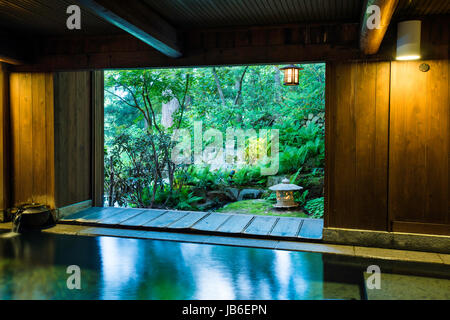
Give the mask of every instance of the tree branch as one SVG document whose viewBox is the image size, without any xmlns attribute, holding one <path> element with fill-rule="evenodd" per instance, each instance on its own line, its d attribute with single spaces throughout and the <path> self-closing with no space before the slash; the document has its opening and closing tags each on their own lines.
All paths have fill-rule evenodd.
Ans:
<svg viewBox="0 0 450 320">
<path fill-rule="evenodd" d="M 237 105 L 241 96 L 242 90 L 242 84 L 246 73 L 248 69 L 248 66 L 246 66 L 238 83 L 238 91 L 236 97 L 234 101 L 234 105 Z"/>
<path fill-rule="evenodd" d="M 215 67 L 213 67 L 212 70 L 212 72 L 214 76 L 217 89 L 221 100 L 223 105 L 225 106 L 226 105 L 226 101 L 224 96 L 220 81 L 217 74 Z"/>
</svg>

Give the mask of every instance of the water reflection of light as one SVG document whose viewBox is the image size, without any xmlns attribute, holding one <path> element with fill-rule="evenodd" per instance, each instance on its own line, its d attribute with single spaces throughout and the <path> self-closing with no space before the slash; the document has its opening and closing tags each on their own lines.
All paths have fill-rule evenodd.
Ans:
<svg viewBox="0 0 450 320">
<path fill-rule="evenodd" d="M 101 299 L 127 299 L 126 293 L 126 288 L 136 288 L 139 277 L 137 266 L 139 266 L 139 249 L 138 240 L 132 239 L 124 239 L 109 237 L 100 237 L 98 241 L 100 250 L 101 262 L 102 278 Z"/>
<path fill-rule="evenodd" d="M 292 265 L 293 274 L 292 279 L 295 291 L 299 299 L 320 299 L 323 295 L 323 267 L 322 256 L 319 254 L 315 254 L 304 252 L 298 252 L 296 261 Z"/>
<path fill-rule="evenodd" d="M 245 300 L 251 300 L 252 298 L 252 285 L 250 280 L 248 274 L 239 274 L 238 277 L 237 282 L 238 280 L 240 290 L 238 299 Z"/>
<path fill-rule="evenodd" d="M 257 293 L 260 300 L 271 300 L 272 298 L 270 287 L 266 279 L 260 279 L 260 280 L 257 287 Z"/>
<path fill-rule="evenodd" d="M 279 285 L 279 290 L 277 299 L 283 300 L 289 299 L 288 295 L 289 293 L 289 287 L 290 279 L 292 274 L 291 263 L 291 257 L 290 252 L 277 250 L 275 252 L 275 262 L 274 260 L 275 267 L 274 267 L 278 281 Z"/>
<path fill-rule="evenodd" d="M 182 256 L 191 271 L 192 278 L 195 283 L 196 291 L 194 299 L 205 300 L 209 299 L 220 300 L 232 300 L 236 298 L 235 292 L 236 288 L 234 288 L 229 268 L 219 259 L 215 259 L 212 252 L 214 248 L 213 246 L 200 245 L 184 243 L 180 245 Z"/>
<path fill-rule="evenodd" d="M 202 300 L 207 299 L 244 299 L 248 300 L 257 299 L 265 300 L 276 299 L 313 299 L 323 296 L 322 282 L 323 278 L 322 255 L 309 253 L 232 247 L 158 241 L 146 241 L 131 239 L 100 237 L 99 243 L 101 262 L 101 278 L 100 295 L 102 299 L 129 299 L 134 297 L 171 298 L 179 297 Z"/>
<path fill-rule="evenodd" d="M 222 271 L 205 267 L 199 266 L 198 267 L 194 275 L 194 278 L 197 283 L 197 290 L 196 295 L 193 299 L 204 300 L 212 299 L 217 300 L 235 300 L 235 294 L 233 286 L 230 278 L 225 276 Z"/>
</svg>

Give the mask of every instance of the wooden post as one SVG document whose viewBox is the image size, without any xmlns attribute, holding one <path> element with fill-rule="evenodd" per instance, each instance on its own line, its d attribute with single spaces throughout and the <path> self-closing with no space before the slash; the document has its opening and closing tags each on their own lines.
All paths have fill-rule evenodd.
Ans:
<svg viewBox="0 0 450 320">
<path fill-rule="evenodd" d="M 386 32 L 390 23 L 392 16 L 398 3 L 398 0 L 366 0 L 365 4 L 363 8 L 361 27 L 360 36 L 360 48 L 363 53 L 367 55 L 373 54 L 377 53 Z M 367 23 L 368 19 L 372 14 L 370 10 L 367 10 L 372 6 L 378 6 L 380 9 L 380 23 L 379 27 L 375 28 L 370 28 Z"/>
<path fill-rule="evenodd" d="M 91 92 L 92 100 L 92 194 L 93 206 L 99 207 L 103 207 L 104 203 L 104 73 L 102 69 L 101 71 L 92 71 L 92 94 Z"/>
<path fill-rule="evenodd" d="M 0 222 L 4 221 L 5 217 L 5 211 L 9 206 L 9 179 L 7 167 L 9 153 L 7 139 L 6 135 L 8 131 L 7 129 L 8 125 L 7 118 L 8 120 L 8 89 L 9 85 L 8 74 L 7 69 L 5 64 L 0 63 Z"/>
</svg>

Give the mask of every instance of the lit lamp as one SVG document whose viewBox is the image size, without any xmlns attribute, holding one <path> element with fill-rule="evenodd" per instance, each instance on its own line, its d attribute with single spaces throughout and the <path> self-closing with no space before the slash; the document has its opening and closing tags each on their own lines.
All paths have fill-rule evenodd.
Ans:
<svg viewBox="0 0 450 320">
<path fill-rule="evenodd" d="M 284 71 L 284 85 L 289 86 L 299 85 L 299 70 L 303 70 L 304 69 L 291 64 L 285 67 L 279 69 Z"/>
<path fill-rule="evenodd" d="M 409 21 L 405 21 L 398 23 L 397 40 L 397 47 L 396 60 L 415 60 L 420 59 L 421 55 L 420 52 L 421 30 L 421 20 L 411 20 Z"/>
<path fill-rule="evenodd" d="M 298 191 L 303 189 L 303 188 L 294 184 L 290 184 L 290 182 L 288 179 L 284 179 L 281 184 L 278 184 L 271 187 L 269 189 L 276 192 L 277 203 L 273 206 L 276 208 L 285 209 L 296 207 L 299 205 L 294 201 L 294 191 Z"/>
</svg>

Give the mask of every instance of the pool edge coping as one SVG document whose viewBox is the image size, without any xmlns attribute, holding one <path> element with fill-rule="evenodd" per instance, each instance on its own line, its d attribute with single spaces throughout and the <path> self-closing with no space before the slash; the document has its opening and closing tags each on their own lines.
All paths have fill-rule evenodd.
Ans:
<svg viewBox="0 0 450 320">
<path fill-rule="evenodd" d="M 63 224 L 59 224 L 51 228 L 42 230 L 42 232 L 55 234 L 99 237 L 103 236 L 136 239 L 141 239 L 190 243 L 231 246 L 240 247 L 249 247 L 265 249 L 304 252 L 308 252 L 373 259 L 378 259 L 386 261 L 411 262 L 431 264 L 445 266 L 450 264 L 450 255 L 441 253 L 370 247 L 349 245 L 334 244 L 301 240 L 297 241 L 266 239 L 250 237 L 242 237 L 222 235 L 188 233 L 129 229 L 122 229 L 98 227 Z M 0 229 L 7 230 L 11 228 L 11 223 L 0 223 Z"/>
</svg>

